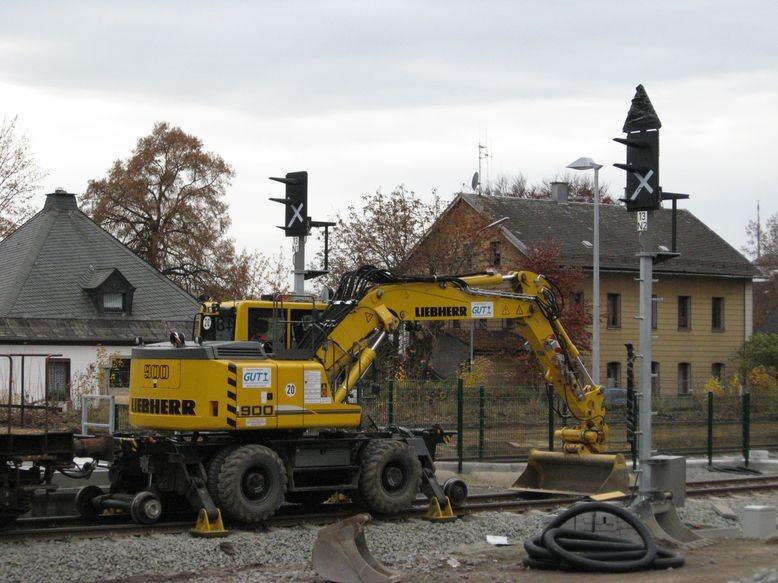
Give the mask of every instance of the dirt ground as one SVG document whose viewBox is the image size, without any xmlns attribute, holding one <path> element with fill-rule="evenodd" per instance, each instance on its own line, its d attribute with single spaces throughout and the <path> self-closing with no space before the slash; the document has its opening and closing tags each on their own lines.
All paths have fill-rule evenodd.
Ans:
<svg viewBox="0 0 778 583">
<path fill-rule="evenodd" d="M 519 546 L 472 549 L 469 557 L 456 557 L 462 565 L 455 569 L 447 565 L 433 576 L 426 577 L 410 576 L 406 580 L 428 583 L 442 581 L 487 581 L 494 583 L 521 581 L 542 581 L 546 583 L 571 583 L 595 580 L 604 582 L 629 580 L 630 583 L 703 583 L 736 581 L 749 577 L 762 568 L 778 568 L 778 537 L 767 542 L 736 539 L 719 539 L 708 541 L 705 547 L 689 549 L 674 549 L 685 558 L 685 565 L 679 569 L 618 574 L 559 572 L 528 569 L 522 565 L 522 559 L 525 555 L 523 548 Z"/>
<path fill-rule="evenodd" d="M 647 571 L 624 574 L 584 573 L 527 569 L 521 564 L 525 553 L 521 545 L 494 547 L 485 543 L 469 547 L 466 551 L 451 554 L 460 564 L 455 568 L 446 563 L 433 574 L 423 574 L 407 571 L 401 572 L 403 582 L 430 583 L 464 581 L 498 583 L 530 582 L 535 581 L 546 583 L 572 583 L 589 581 L 643 583 L 719 583 L 736 582 L 750 577 L 761 569 L 778 569 L 778 537 L 767 541 L 751 541 L 740 539 L 722 539 L 708 540 L 703 547 L 675 549 L 685 558 L 685 566 L 674 570 Z M 233 573 L 223 570 L 217 572 L 220 580 L 229 580 L 232 575 L 241 580 L 270 581 L 293 581 L 303 583 L 324 583 L 324 580 L 310 573 L 270 567 L 254 566 Z M 180 581 L 178 577 L 160 579 L 160 581 Z M 126 580 L 122 583 L 136 583 L 136 580 Z M 207 577 L 211 573 L 199 573 Z"/>
</svg>

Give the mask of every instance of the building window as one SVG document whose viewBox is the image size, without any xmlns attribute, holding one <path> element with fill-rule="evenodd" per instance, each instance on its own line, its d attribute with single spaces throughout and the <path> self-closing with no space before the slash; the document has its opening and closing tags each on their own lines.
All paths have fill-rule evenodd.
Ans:
<svg viewBox="0 0 778 583">
<path fill-rule="evenodd" d="M 477 325 L 478 329 L 482 329 L 484 330 L 488 329 L 488 319 L 484 318 L 482 319 L 478 319 L 477 321 Z"/>
<path fill-rule="evenodd" d="M 70 359 L 58 358 L 48 358 L 47 375 L 47 392 L 49 401 L 67 401 L 70 397 L 69 393 L 70 383 Z"/>
<path fill-rule="evenodd" d="M 507 330 L 511 330 L 515 328 L 516 326 L 516 320 L 512 318 L 507 318 L 502 320 L 502 328 Z"/>
<path fill-rule="evenodd" d="M 660 394 L 661 387 L 660 382 L 660 365 L 657 361 L 652 361 L 651 366 L 651 380 L 652 394 L 656 395 Z"/>
<path fill-rule="evenodd" d="M 103 311 L 108 312 L 124 312 L 124 294 L 115 292 L 107 292 L 103 294 Z"/>
<path fill-rule="evenodd" d="M 691 367 L 690 363 L 678 363 L 678 395 L 688 395 L 691 391 Z"/>
<path fill-rule="evenodd" d="M 111 367 L 109 373 L 109 388 L 129 388 L 130 362 L 130 358 L 114 358 L 111 362 Z"/>
<path fill-rule="evenodd" d="M 617 387 L 621 386 L 621 362 L 608 362 L 606 366 L 606 382 L 608 387 Z"/>
<path fill-rule="evenodd" d="M 724 363 L 717 362 L 712 364 L 711 369 L 711 376 L 719 380 L 719 381 L 723 380 L 725 371 L 725 367 Z"/>
<path fill-rule="evenodd" d="M 583 305 L 584 301 L 584 293 L 582 292 L 573 292 L 572 295 L 573 303 L 576 305 Z"/>
<path fill-rule="evenodd" d="M 451 321 L 451 327 L 454 329 L 460 329 L 462 328 L 461 321 L 459 320 L 455 320 Z"/>
<path fill-rule="evenodd" d="M 621 328 L 621 294 L 611 293 L 607 293 L 607 328 Z"/>
<path fill-rule="evenodd" d="M 658 325 L 658 298 L 656 294 L 652 295 L 651 310 L 651 325 L 652 329 L 657 329 Z"/>
<path fill-rule="evenodd" d="M 687 330 L 691 329 L 691 296 L 678 296 L 678 329 L 683 330 Z"/>
<path fill-rule="evenodd" d="M 499 241 L 495 241 L 490 243 L 491 255 L 491 264 L 495 266 L 499 266 L 501 262 L 501 249 Z"/>
<path fill-rule="evenodd" d="M 712 297 L 712 330 L 717 331 L 722 331 L 725 329 L 724 322 L 724 297 Z"/>
</svg>

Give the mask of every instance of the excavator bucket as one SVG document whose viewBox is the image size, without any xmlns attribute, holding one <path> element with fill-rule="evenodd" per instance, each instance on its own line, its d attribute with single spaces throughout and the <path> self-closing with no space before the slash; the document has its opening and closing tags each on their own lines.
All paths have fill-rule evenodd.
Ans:
<svg viewBox="0 0 778 583">
<path fill-rule="evenodd" d="M 312 562 L 317 574 L 328 581 L 339 583 L 385 583 L 396 582 L 401 579 L 400 574 L 388 568 L 375 559 L 369 552 L 364 534 L 364 526 L 372 518 L 367 514 L 359 514 L 334 524 L 324 527 L 319 530 L 313 549 Z"/>
<path fill-rule="evenodd" d="M 630 481 L 624 456 L 620 454 L 577 454 L 543 451 L 533 449 L 530 453 L 527 467 L 511 487 L 515 489 L 543 492 L 590 495 L 616 491 L 628 493 Z"/>
</svg>

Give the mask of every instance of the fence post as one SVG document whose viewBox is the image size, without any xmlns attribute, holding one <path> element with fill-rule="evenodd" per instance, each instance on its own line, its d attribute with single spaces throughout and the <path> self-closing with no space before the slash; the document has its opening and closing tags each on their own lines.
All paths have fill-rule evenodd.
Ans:
<svg viewBox="0 0 778 583">
<path fill-rule="evenodd" d="M 462 474 L 463 464 L 463 412 L 464 390 L 464 381 L 460 378 L 457 385 L 457 447 L 458 469 L 458 473 Z"/>
<path fill-rule="evenodd" d="M 88 399 L 86 395 L 81 395 L 81 419 L 82 423 L 81 425 L 82 429 L 81 433 L 84 435 L 88 435 L 87 430 L 89 418 L 88 413 Z"/>
<path fill-rule="evenodd" d="M 394 425 L 394 380 L 389 380 L 388 385 L 388 402 L 387 407 L 388 425 Z"/>
<path fill-rule="evenodd" d="M 627 440 L 630 446 L 630 452 L 633 472 L 637 469 L 638 455 L 638 404 L 634 380 L 634 365 L 636 357 L 634 351 L 634 346 L 630 343 L 626 343 L 627 359 L 626 377 L 627 387 L 627 403 L 626 412 Z"/>
<path fill-rule="evenodd" d="M 483 386 L 479 386 L 479 429 L 478 452 L 478 458 L 479 460 L 483 458 L 484 442 L 485 418 L 485 390 Z"/>
<path fill-rule="evenodd" d="M 749 467 L 750 447 L 750 393 L 747 392 L 742 395 L 742 442 L 744 463 L 745 467 Z"/>
<path fill-rule="evenodd" d="M 548 410 L 548 447 L 549 451 L 554 451 L 554 402 L 553 404 L 554 396 L 553 386 L 546 382 L 546 391 Z"/>
<path fill-rule="evenodd" d="M 714 399 L 713 392 L 709 391 L 708 394 L 708 407 L 707 430 L 707 443 L 708 465 L 708 469 L 712 468 L 713 452 L 713 425 L 714 403 Z"/>
</svg>

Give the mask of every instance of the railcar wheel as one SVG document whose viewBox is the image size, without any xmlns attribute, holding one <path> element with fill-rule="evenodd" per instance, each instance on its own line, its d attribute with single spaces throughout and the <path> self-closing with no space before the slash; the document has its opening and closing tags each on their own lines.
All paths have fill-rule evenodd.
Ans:
<svg viewBox="0 0 778 583">
<path fill-rule="evenodd" d="M 135 495 L 131 503 L 130 510 L 131 517 L 136 523 L 143 524 L 152 524 L 158 521 L 162 512 L 162 505 L 158 496 L 152 492 L 147 490 L 142 491 Z"/>
<path fill-rule="evenodd" d="M 287 479 L 286 469 L 280 457 L 270 448 L 260 445 L 253 444 L 240 447 L 230 453 L 225 460 L 218 478 L 218 491 L 222 509 L 232 518 L 244 522 L 258 522 L 274 514 L 284 501 L 286 491 Z"/>
<path fill-rule="evenodd" d="M 15 512 L 0 512 L 0 529 L 3 529 L 9 527 L 18 519 L 19 513 Z"/>
<path fill-rule="evenodd" d="M 359 481 L 359 499 L 368 510 L 385 514 L 393 514 L 410 507 L 419 489 L 421 473 L 421 465 L 414 449 L 405 442 L 387 439 L 378 439 L 365 444 L 361 456 L 361 469 Z"/>
<path fill-rule="evenodd" d="M 78 489 L 75 499 L 75 508 L 80 515 L 85 518 L 96 518 L 100 513 L 100 509 L 95 507 L 93 503 L 94 499 L 104 494 L 102 490 L 99 486 L 93 485 L 88 485 Z"/>
<path fill-rule="evenodd" d="M 466 483 L 460 479 L 456 478 L 450 478 L 444 483 L 443 488 L 444 493 L 448 498 L 453 507 L 459 507 L 463 505 L 466 500 L 468 495 L 468 491 Z"/>
</svg>

